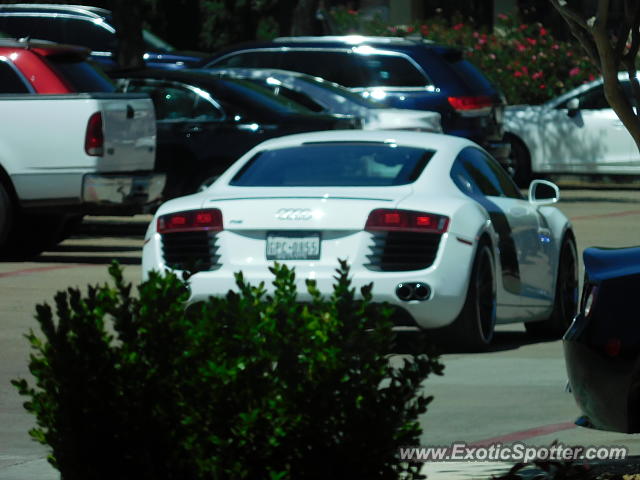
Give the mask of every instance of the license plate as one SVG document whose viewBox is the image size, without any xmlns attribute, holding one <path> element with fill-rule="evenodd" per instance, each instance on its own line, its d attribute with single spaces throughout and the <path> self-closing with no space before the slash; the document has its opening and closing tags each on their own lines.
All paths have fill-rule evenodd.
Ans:
<svg viewBox="0 0 640 480">
<path fill-rule="evenodd" d="M 288 233 L 272 232 L 267 234 L 266 249 L 266 258 L 269 260 L 312 260 L 320 258 L 320 233 Z"/>
</svg>

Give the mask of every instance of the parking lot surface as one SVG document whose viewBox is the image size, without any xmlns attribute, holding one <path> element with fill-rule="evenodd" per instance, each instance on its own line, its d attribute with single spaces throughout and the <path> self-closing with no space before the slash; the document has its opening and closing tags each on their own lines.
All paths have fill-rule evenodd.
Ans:
<svg viewBox="0 0 640 480">
<path fill-rule="evenodd" d="M 424 431 L 421 445 L 448 445 L 459 440 L 476 445 L 521 442 L 535 446 L 550 445 L 555 439 L 566 445 L 598 446 L 619 445 L 628 447 L 633 455 L 640 455 L 640 436 L 597 431 L 578 427 L 573 423 L 579 414 L 571 395 L 565 392 L 566 377 L 561 341 L 540 342 L 529 339 L 521 325 L 504 325 L 499 327 L 494 348 L 489 353 L 477 354 L 446 353 L 443 357 L 445 376 L 429 378 L 423 388 L 435 398 L 422 420 Z M 77 286 L 106 281 L 107 267 L 114 258 L 125 266 L 125 277 L 135 284 L 140 282 L 140 251 L 149 215 L 117 218 L 88 218 L 78 233 L 57 247 L 28 262 L 0 262 L 0 479 L 53 479 L 59 476 L 45 461 L 46 449 L 30 440 L 26 431 L 33 426 L 33 418 L 23 410 L 21 399 L 9 382 L 13 377 L 28 377 L 28 345 L 23 336 L 28 329 L 37 327 L 34 317 L 36 303 L 51 302 L 55 292 L 67 286 Z M 640 189 L 610 190 L 564 189 L 558 205 L 573 221 L 579 252 L 589 246 L 620 247 L 640 244 Z M 504 470 L 504 465 L 472 464 L 464 463 L 429 464 L 425 467 L 431 478 L 488 478 L 489 473 Z"/>
</svg>

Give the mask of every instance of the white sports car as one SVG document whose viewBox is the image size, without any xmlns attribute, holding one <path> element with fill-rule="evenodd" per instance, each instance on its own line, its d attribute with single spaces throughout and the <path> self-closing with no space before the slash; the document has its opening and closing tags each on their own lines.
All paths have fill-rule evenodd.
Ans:
<svg viewBox="0 0 640 480">
<path fill-rule="evenodd" d="M 240 271 L 252 283 L 273 281 L 268 267 L 277 261 L 295 267 L 302 302 L 306 299 L 305 279 L 315 279 L 321 292 L 330 293 L 339 258 L 348 260 L 355 287 L 373 282 L 374 302 L 388 302 L 396 307 L 396 324 L 436 330 L 435 334 L 462 348 L 484 349 L 492 342 L 495 323 L 526 322 L 527 328 L 537 334 L 562 335 L 575 313 L 578 287 L 576 246 L 568 219 L 552 205 L 559 197 L 557 186 L 542 180 L 533 181 L 526 200 L 500 165 L 476 144 L 460 137 L 417 132 L 352 130 L 319 132 L 282 137 L 261 143 L 238 160 L 206 191 L 167 202 L 160 207 L 147 232 L 143 254 L 143 275 L 152 270 L 189 270 L 192 301 L 225 294 L 235 286 L 233 273 Z"/>
<path fill-rule="evenodd" d="M 602 78 L 582 85 L 541 105 L 509 106 L 505 111 L 504 123 L 505 139 L 511 143 L 510 170 L 517 183 L 522 186 L 527 184 L 533 174 L 557 173 L 586 175 L 640 175 L 640 153 L 633 139 L 605 98 Z M 619 80 L 631 103 L 634 104 L 627 72 L 619 73 Z"/>
</svg>

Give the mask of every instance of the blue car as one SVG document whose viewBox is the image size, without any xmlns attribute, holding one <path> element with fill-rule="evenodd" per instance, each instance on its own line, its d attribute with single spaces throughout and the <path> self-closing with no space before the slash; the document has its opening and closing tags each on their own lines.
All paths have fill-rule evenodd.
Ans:
<svg viewBox="0 0 640 480">
<path fill-rule="evenodd" d="M 218 53 L 203 64 L 208 68 L 273 68 L 296 71 L 319 77 L 337 83 L 363 95 L 381 101 L 386 107 L 434 111 L 441 114 L 443 132 L 470 139 L 484 147 L 499 160 L 506 164 L 510 149 L 509 144 L 503 140 L 502 118 L 506 100 L 500 91 L 473 65 L 463 55 L 459 49 L 427 42 L 421 39 L 351 36 L 325 36 L 321 37 L 289 37 L 267 42 L 236 45 Z"/>
<path fill-rule="evenodd" d="M 113 57 L 117 46 L 116 32 L 112 24 L 111 11 L 101 8 L 82 5 L 45 4 L 25 4 L 0 4 L 0 32 L 16 38 L 28 37 L 60 43 L 84 46 L 91 50 L 91 59 L 107 70 L 118 67 Z M 200 64 L 207 55 L 197 52 L 179 52 L 169 44 L 147 30 L 143 30 L 143 39 L 146 49 L 143 59 L 147 67 L 175 69 L 193 67 Z"/>
<path fill-rule="evenodd" d="M 565 359 L 571 390 L 579 407 L 584 414 L 584 424 L 600 429 L 629 433 L 640 432 L 640 326 L 636 296 L 640 291 L 640 246 L 616 249 L 588 248 L 584 252 L 585 279 L 579 312 L 563 339 Z"/>
</svg>

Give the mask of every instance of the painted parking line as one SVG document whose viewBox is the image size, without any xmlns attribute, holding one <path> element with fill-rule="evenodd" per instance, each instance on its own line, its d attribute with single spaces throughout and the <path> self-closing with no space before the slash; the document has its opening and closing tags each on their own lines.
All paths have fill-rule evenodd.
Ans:
<svg viewBox="0 0 640 480">
<path fill-rule="evenodd" d="M 576 424 L 571 421 L 543 426 L 537 427 L 530 429 L 511 433 L 471 443 L 468 445 L 477 447 L 484 446 L 488 446 L 492 444 L 501 443 L 501 444 L 519 442 L 535 437 L 555 433 L 561 431 L 577 428 Z"/>
<path fill-rule="evenodd" d="M 42 267 L 37 267 L 8 272 L 0 273 L 0 278 L 13 277 L 11 276 L 25 275 L 35 273 L 45 272 L 49 271 L 81 267 L 90 266 L 89 264 L 74 264 L 70 265 L 62 265 Z"/>
<path fill-rule="evenodd" d="M 626 211 L 618 212 L 603 214 L 598 214 L 581 216 L 571 217 L 570 219 L 571 221 L 580 220 L 587 220 L 604 218 L 615 217 L 627 216 L 632 215 L 640 215 L 640 210 L 630 210 Z"/>
</svg>

